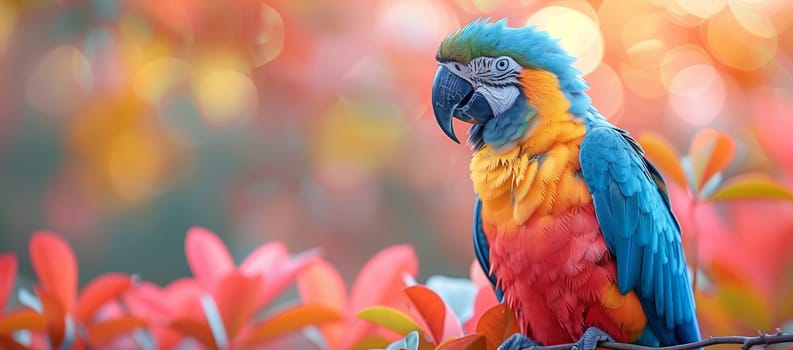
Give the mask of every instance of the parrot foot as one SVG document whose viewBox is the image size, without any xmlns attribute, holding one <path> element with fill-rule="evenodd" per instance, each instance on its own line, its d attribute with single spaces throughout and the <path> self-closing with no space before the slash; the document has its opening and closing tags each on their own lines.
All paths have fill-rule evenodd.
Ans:
<svg viewBox="0 0 793 350">
<path fill-rule="evenodd" d="M 572 348 L 572 350 L 596 350 L 597 346 L 599 342 L 610 341 L 614 341 L 614 339 L 606 333 L 596 327 L 589 327 L 585 332 Z"/>
<path fill-rule="evenodd" d="M 498 350 L 518 350 L 529 349 L 536 346 L 540 346 L 542 345 L 520 333 L 516 333 L 511 336 L 498 347 Z"/>
</svg>

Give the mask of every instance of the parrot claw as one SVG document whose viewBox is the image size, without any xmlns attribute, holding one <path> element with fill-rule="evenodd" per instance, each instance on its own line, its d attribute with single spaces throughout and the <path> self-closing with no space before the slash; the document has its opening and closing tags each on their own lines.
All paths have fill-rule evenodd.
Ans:
<svg viewBox="0 0 793 350">
<path fill-rule="evenodd" d="M 498 347 L 498 350 L 518 350 L 529 349 L 538 346 L 542 345 L 520 333 L 515 333 Z"/>
<path fill-rule="evenodd" d="M 585 332 L 582 337 L 578 340 L 572 348 L 572 350 L 596 350 L 598 343 L 608 341 L 614 341 L 614 339 L 606 333 L 596 327 L 589 327 Z"/>
</svg>

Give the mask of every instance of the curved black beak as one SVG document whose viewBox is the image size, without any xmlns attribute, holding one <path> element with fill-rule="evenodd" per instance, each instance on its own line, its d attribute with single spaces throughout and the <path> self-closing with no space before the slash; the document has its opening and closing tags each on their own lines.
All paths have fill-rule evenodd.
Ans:
<svg viewBox="0 0 793 350">
<path fill-rule="evenodd" d="M 455 74 L 445 67 L 441 65 L 437 71 L 435 77 L 432 90 L 432 101 L 434 114 L 439 125 L 445 134 L 454 141 L 459 143 L 453 128 L 452 117 L 474 124 L 483 124 L 493 117 L 493 112 L 485 97 L 481 94 L 475 91 L 473 87 L 469 82 Z"/>
</svg>

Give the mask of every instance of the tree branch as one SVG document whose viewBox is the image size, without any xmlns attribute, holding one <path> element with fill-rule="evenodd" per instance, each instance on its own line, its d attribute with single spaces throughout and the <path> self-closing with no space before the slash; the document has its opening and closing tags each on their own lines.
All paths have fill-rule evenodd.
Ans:
<svg viewBox="0 0 793 350">
<path fill-rule="evenodd" d="M 598 343 L 598 348 L 602 348 L 618 350 L 691 350 L 703 347 L 720 344 L 740 344 L 743 350 L 747 350 L 753 346 L 758 345 L 766 345 L 793 342 L 793 333 L 784 333 L 780 331 L 773 334 L 763 333 L 756 337 L 736 336 L 712 337 L 701 341 L 692 343 L 661 347 L 651 347 L 625 343 L 607 341 Z M 538 346 L 522 348 L 522 350 L 575 350 L 576 343 L 563 344 L 550 346 Z"/>
</svg>

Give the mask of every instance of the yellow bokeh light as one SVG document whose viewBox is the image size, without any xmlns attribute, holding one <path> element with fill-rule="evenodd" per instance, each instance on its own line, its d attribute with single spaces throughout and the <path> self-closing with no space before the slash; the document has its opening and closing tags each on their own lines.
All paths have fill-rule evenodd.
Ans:
<svg viewBox="0 0 793 350">
<path fill-rule="evenodd" d="M 764 38 L 773 38 L 777 36 L 776 28 L 771 20 L 770 15 L 764 11 L 762 7 L 758 7 L 757 4 L 748 4 L 744 1 L 731 1 L 730 6 L 733 15 L 740 25 L 748 32 L 754 35 Z"/>
<path fill-rule="evenodd" d="M 775 55 L 777 48 L 777 37 L 766 38 L 757 36 L 745 30 L 734 16 L 729 12 L 725 11 L 714 16 L 710 21 L 707 27 L 707 42 L 710 50 L 715 58 L 725 65 L 744 70 L 754 70 L 762 67 L 771 61 Z"/>
<path fill-rule="evenodd" d="M 10 36 L 15 25 L 17 16 L 16 11 L 9 2 L 3 0 L 0 4 L 0 57 L 3 56 Z"/>
<path fill-rule="evenodd" d="M 70 113 L 81 101 L 85 96 L 87 91 L 93 87 L 93 72 L 88 60 L 82 52 L 73 46 L 65 45 L 50 50 L 36 65 L 27 80 L 26 93 L 28 102 L 39 111 L 53 115 L 64 115 Z"/>
<path fill-rule="evenodd" d="M 258 67 L 271 61 L 277 57 L 282 51 L 284 44 L 284 23 L 280 14 L 273 8 L 265 4 L 260 4 L 260 26 L 256 33 L 255 44 L 252 51 L 253 66 Z"/>
<path fill-rule="evenodd" d="M 160 184 L 164 170 L 163 148 L 153 140 L 149 139 L 145 131 L 135 128 L 130 128 L 122 131 L 110 140 L 105 156 L 108 179 L 114 191 L 122 200 L 134 203 L 152 195 Z"/>
<path fill-rule="evenodd" d="M 675 5 L 686 12 L 701 18 L 706 19 L 711 17 L 723 9 L 727 4 L 727 0 L 674 0 Z"/>
<path fill-rule="evenodd" d="M 161 58 L 159 59 L 151 60 L 138 71 L 133 82 L 133 89 L 138 96 L 150 103 L 155 104 L 177 84 L 184 81 L 189 78 L 189 67 L 187 63 L 181 60 L 173 58 Z"/>
<path fill-rule="evenodd" d="M 195 91 L 198 105 L 206 120 L 212 125 L 227 125 L 234 122 L 245 120 L 253 116 L 258 108 L 258 98 L 257 89 L 249 77 L 235 70 L 227 69 L 220 69 L 206 73 L 199 77 Z"/>
<path fill-rule="evenodd" d="M 603 37 L 598 24 L 591 18 L 579 11 L 567 7 L 557 6 L 548 6 L 534 13 L 527 21 L 527 25 L 536 25 L 539 29 L 548 31 L 552 36 L 560 39 L 560 45 L 571 55 L 578 58 L 573 65 L 585 74 L 595 69 L 600 63 L 604 54 L 604 46 Z"/>
<path fill-rule="evenodd" d="M 684 68 L 677 73 L 671 82 L 669 98 L 670 107 L 681 119 L 694 126 L 704 126 L 714 120 L 722 110 L 725 101 L 726 89 L 722 78 L 712 65 L 699 64 Z"/>
</svg>

